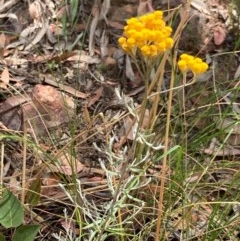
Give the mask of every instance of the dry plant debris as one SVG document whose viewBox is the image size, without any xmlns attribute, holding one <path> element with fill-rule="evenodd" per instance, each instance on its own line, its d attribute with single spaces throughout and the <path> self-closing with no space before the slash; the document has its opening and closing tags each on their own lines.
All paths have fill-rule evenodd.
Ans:
<svg viewBox="0 0 240 241">
<path fill-rule="evenodd" d="M 33 133 L 38 134 L 46 132 L 49 127 L 56 127 L 63 123 L 69 122 L 74 114 L 74 103 L 72 98 L 67 96 L 60 92 L 56 89 L 50 86 L 46 86 L 38 84 L 33 88 L 31 93 L 21 95 L 17 95 L 10 97 L 4 102 L 2 104 L 0 112 L 2 113 L 0 119 L 4 125 L 10 129 L 17 130 L 23 130 L 23 122 L 26 122 L 28 131 Z M 21 116 L 20 118 L 19 115 L 14 115 L 15 110 L 20 108 Z M 19 110 L 16 111 L 19 113 Z"/>
<path fill-rule="evenodd" d="M 173 44 L 169 34 L 175 31 L 180 20 L 186 17 L 184 7 L 188 1 L 182 0 L 136 0 L 112 1 L 108 0 L 78 1 L 78 12 L 69 4 L 64 1 L 46 0 L 35 0 L 28 3 L 21 0 L 3 0 L 0 7 L 0 135 L 27 137 L 29 141 L 27 150 L 24 150 L 24 141 L 3 140 L 6 152 L 3 156 L 3 170 L 1 179 L 16 196 L 20 197 L 22 165 L 23 155 L 27 157 L 26 187 L 35 192 L 39 191 L 39 202 L 29 215 L 28 222 L 39 222 L 38 218 L 29 218 L 36 214 L 44 220 L 53 220 L 56 224 L 51 233 L 73 232 L 76 236 L 80 234 L 79 227 L 72 219 L 73 203 L 69 202 L 69 194 L 66 190 L 66 185 L 74 194 L 74 179 L 80 182 L 84 195 L 77 198 L 78 205 L 93 203 L 98 207 L 104 206 L 113 196 L 113 191 L 108 189 L 109 173 L 118 173 L 112 180 L 113 186 L 130 177 L 123 171 L 127 169 L 126 163 L 118 163 L 122 154 L 128 162 L 133 160 L 131 151 L 125 153 L 126 148 L 130 148 L 136 136 L 137 128 L 134 117 L 139 115 L 144 88 L 141 74 L 132 61 L 120 48 L 117 41 L 124 32 L 120 44 L 127 52 L 136 53 L 134 47 L 139 38 L 127 32 L 125 25 L 127 20 L 135 17 L 141 20 L 156 9 L 164 10 L 160 17 L 168 24 L 172 26 L 167 35 L 169 42 L 165 49 L 170 49 Z M 189 140 L 194 142 L 195 133 L 208 128 L 213 122 L 217 131 L 222 133 L 217 137 L 213 135 L 211 141 L 198 149 L 195 156 L 188 156 L 182 162 L 198 162 L 198 157 L 205 154 L 203 165 L 210 165 L 212 159 L 217 164 L 208 172 L 188 174 L 185 179 L 185 184 L 190 186 L 203 178 L 214 184 L 216 180 L 226 181 L 238 175 L 234 165 L 225 169 L 217 168 L 225 157 L 234 160 L 240 155 L 239 144 L 239 126 L 236 122 L 239 114 L 238 101 L 234 91 L 239 87 L 239 57 L 237 52 L 232 60 L 221 55 L 225 51 L 235 51 L 234 41 L 237 23 L 237 10 L 226 1 L 214 0 L 191 0 L 189 18 L 179 43 L 179 57 L 184 51 L 194 56 L 201 54 L 207 62 L 199 62 L 203 68 L 193 68 L 182 62 L 178 66 L 180 70 L 192 69 L 195 74 L 206 72 L 209 64 L 209 71 L 200 77 L 199 82 L 203 87 L 188 87 L 184 112 L 189 119 L 185 120 L 184 128 L 189 128 Z M 186 208 L 184 217 L 180 211 L 180 198 L 172 207 L 172 215 L 168 220 L 170 227 L 165 233 L 169 240 L 179 240 L 186 227 L 190 227 L 188 236 L 200 240 L 207 232 L 208 218 L 214 211 L 211 205 L 202 203 L 197 207 Z M 191 120 L 201 115 L 201 108 L 208 106 L 207 98 L 215 92 L 221 92 L 214 104 L 214 113 L 191 124 Z M 199 190 L 200 198 L 192 188 L 188 200 L 198 201 L 205 196 L 207 201 L 216 199 L 222 194 L 196 186 Z M 163 50 L 145 44 L 140 46 L 143 55 L 149 57 L 156 56 Z M 154 163 L 146 172 L 146 176 L 156 177 L 163 165 Z M 147 108 L 144 113 L 141 128 L 147 130 L 152 121 L 150 112 Z M 45 231 L 52 226 L 48 221 L 38 240 L 56 240 Z M 151 191 L 153 196 L 159 194 L 158 186 L 147 183 L 141 190 Z M 107 166 L 108 143 L 111 143 L 115 162 Z M 160 117 L 158 139 L 163 140 L 165 114 Z M 150 224 L 151 215 L 145 219 L 141 217 L 136 224 L 136 232 L 146 223 Z M 164 79 L 162 94 L 166 98 L 170 75 L 166 75 Z M 170 145 L 177 139 L 181 128 L 176 123 L 176 133 L 171 136 Z M 118 217 L 125 219 L 129 211 L 129 217 L 132 210 L 124 208 Z M 217 181 L 220 190 L 230 196 L 234 190 L 225 190 L 221 182 Z M 157 93 L 153 92 L 148 104 L 151 105 Z M 162 110 L 167 109 L 164 101 L 157 107 Z M 168 169 L 169 177 L 175 174 L 169 164 Z M 62 218 L 65 208 L 69 211 L 66 219 Z M 177 105 L 179 100 L 176 94 L 172 102 Z M 211 81 L 220 86 L 212 90 Z M 219 112 L 228 113 L 219 120 Z M 191 79 L 191 73 L 186 73 L 186 80 Z M 140 140 L 149 144 L 147 137 Z M 152 233 L 144 240 L 151 240 Z M 153 65 L 152 76 L 157 69 Z M 138 170 L 133 165 L 131 172 Z M 173 118 L 179 118 L 174 112 Z M 130 200 L 135 198 L 129 195 Z M 128 230 L 132 228 L 129 223 Z"/>
</svg>

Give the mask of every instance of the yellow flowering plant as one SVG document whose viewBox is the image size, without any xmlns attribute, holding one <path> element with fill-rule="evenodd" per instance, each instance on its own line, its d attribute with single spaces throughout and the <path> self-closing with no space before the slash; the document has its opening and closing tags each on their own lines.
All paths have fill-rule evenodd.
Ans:
<svg viewBox="0 0 240 241">
<path fill-rule="evenodd" d="M 122 49 L 126 51 L 129 55 L 135 56 L 138 50 L 139 50 L 142 56 L 147 59 L 151 59 L 158 56 L 167 50 L 172 48 L 173 44 L 173 39 L 171 38 L 172 28 L 169 26 L 167 26 L 163 19 L 163 11 L 157 11 L 138 17 L 131 18 L 127 20 L 127 24 L 124 29 L 123 35 L 118 41 Z"/>
<path fill-rule="evenodd" d="M 172 28 L 166 24 L 163 18 L 163 12 L 158 10 L 139 17 L 135 17 L 128 19 L 123 34 L 118 40 L 119 45 L 125 52 L 131 56 L 136 65 L 141 76 L 144 81 L 145 85 L 145 93 L 143 102 L 141 106 L 141 113 L 139 122 L 137 127 L 141 127 L 143 121 L 148 95 L 150 79 L 150 75 L 153 68 L 159 59 L 159 57 L 172 48 L 174 43 L 173 39 L 171 36 L 172 32 Z"/>
<path fill-rule="evenodd" d="M 160 93 L 162 87 L 162 83 L 166 62 L 169 56 L 168 51 L 174 46 L 174 41 L 171 36 L 172 32 L 172 28 L 166 24 L 163 18 L 163 11 L 155 11 L 145 15 L 128 19 L 127 24 L 124 28 L 123 36 L 121 36 L 118 40 L 119 45 L 125 52 L 131 56 L 145 84 L 145 92 L 140 111 L 140 117 L 136 116 L 137 129 L 135 139 L 132 146 L 132 152 L 136 159 L 142 164 L 139 165 L 148 165 L 147 163 L 143 163 L 141 159 L 143 153 L 147 153 L 153 149 L 158 150 L 163 148 L 161 141 L 157 140 L 154 140 L 155 135 L 148 132 L 153 129 L 157 119 L 158 105 L 160 96 L 159 94 L 154 96 L 153 104 L 150 110 L 149 120 L 151 120 L 147 128 L 145 125 L 147 133 L 140 133 L 141 128 L 142 128 L 145 116 L 147 103 L 149 97 L 153 89 Z M 150 77 L 152 70 L 158 64 L 156 72 L 152 80 Z M 166 160 L 163 168 L 164 169 L 166 165 Z M 150 143 L 155 143 L 155 147 Z M 166 137 L 166 142 L 169 140 Z M 163 149 L 165 153 L 167 150 Z"/>
<path fill-rule="evenodd" d="M 201 58 L 195 57 L 191 55 L 187 54 L 182 54 L 181 56 L 180 54 L 180 59 L 178 62 L 178 67 L 181 71 L 186 73 L 188 70 L 192 71 L 195 76 L 202 74 L 207 71 L 208 67 L 208 65 L 205 61 L 204 63 Z"/>
<path fill-rule="evenodd" d="M 159 184 L 158 219 L 156 230 L 156 236 L 155 240 L 159 240 L 162 220 L 164 193 L 164 184 L 166 179 L 167 159 L 170 152 L 169 147 L 170 140 L 169 139 L 171 114 L 173 97 L 174 86 L 176 78 L 176 71 L 177 67 L 183 73 L 182 86 L 178 86 L 177 89 L 184 89 L 186 81 L 186 73 L 191 70 L 194 75 L 194 80 L 188 84 L 193 84 L 196 80 L 197 76 L 206 72 L 208 68 L 208 64 L 201 59 L 188 54 L 181 54 L 179 61 L 177 61 L 177 51 L 171 51 L 173 46 L 177 47 L 179 38 L 184 27 L 188 21 L 188 12 L 190 8 L 190 0 L 186 5 L 180 22 L 172 38 L 172 28 L 165 23 L 162 11 L 155 11 L 145 15 L 128 19 L 122 35 L 118 40 L 119 45 L 125 52 L 131 56 L 145 84 L 145 89 L 144 98 L 141 105 L 140 116 L 136 115 L 136 122 L 138 127 L 130 154 L 134 156 L 134 160 L 140 158 L 139 163 L 144 164 L 141 167 L 147 166 L 147 163 L 142 162 L 145 152 L 147 161 L 154 157 L 154 150 L 159 150 L 159 146 L 163 147 L 162 167 L 159 176 L 160 186 Z M 159 106 L 161 95 L 164 91 L 168 93 L 168 100 L 166 104 L 166 122 L 164 140 L 164 146 L 161 145 L 161 138 L 157 137 L 154 133 L 149 133 L 155 129 L 157 121 L 161 115 Z M 171 65 L 169 90 L 162 91 L 162 87 L 167 62 Z M 140 133 L 146 112 L 147 102 L 151 98 L 151 102 L 148 119 L 151 120 L 145 129 L 147 133 Z M 153 78 L 150 78 L 151 72 L 155 73 Z M 157 66 L 156 72 L 151 70 Z M 160 154 L 156 152 L 156 157 Z M 183 99 L 183 104 L 184 106 L 184 97 Z"/>
</svg>

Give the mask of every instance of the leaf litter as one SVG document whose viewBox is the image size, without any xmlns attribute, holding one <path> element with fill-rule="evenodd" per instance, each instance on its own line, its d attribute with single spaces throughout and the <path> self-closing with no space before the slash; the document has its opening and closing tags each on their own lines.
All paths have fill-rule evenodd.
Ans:
<svg viewBox="0 0 240 241">
<path fill-rule="evenodd" d="M 70 11 L 71 6 L 64 2 L 35 0 L 29 5 L 19 0 L 11 0 L 3 3 L 0 9 L 0 20 L 3 25 L 0 36 L 1 80 L 0 85 L 0 127 L 2 133 L 26 133 L 40 146 L 46 144 L 46 158 L 37 148 L 29 149 L 27 153 L 29 160 L 29 178 L 39 175 L 41 182 L 39 206 L 43 202 L 53 198 L 57 203 L 58 199 L 67 200 L 65 192 L 59 186 L 63 179 L 69 179 L 73 175 L 77 175 L 82 182 L 86 192 L 95 200 L 94 195 L 110 197 L 101 185 L 106 182 L 106 174 L 99 163 L 99 159 L 104 159 L 105 155 L 93 148 L 92 143 L 104 146 L 112 135 L 115 139 L 114 148 L 116 153 L 121 152 L 124 145 L 130 145 L 134 137 L 135 127 L 132 114 L 127 112 L 123 97 L 119 98 L 113 89 L 117 86 L 122 88 L 127 97 L 133 101 L 136 109 L 138 108 L 138 99 L 143 91 L 141 78 L 137 70 L 133 68 L 131 60 L 119 50 L 116 43 L 117 37 L 121 35 L 126 19 L 130 17 L 146 13 L 156 8 L 163 7 L 170 3 L 173 8 L 186 1 L 154 1 L 146 0 L 112 1 L 108 0 L 91 2 L 81 1 L 80 6 L 82 16 L 77 16 L 77 23 L 70 22 L 74 13 Z M 200 50 L 204 53 L 221 52 L 227 41 L 228 34 L 231 27 L 228 18 L 228 8 L 219 1 L 203 1 L 193 0 L 191 4 L 192 8 L 188 31 L 180 44 L 180 48 L 191 51 Z M 4 164 L 4 179 L 7 185 L 11 185 L 11 191 L 17 193 L 20 186 L 16 173 L 21 169 L 19 153 L 11 161 L 7 160 Z M 213 140 L 214 144 L 199 151 L 210 156 L 222 157 L 239 155 L 239 150 L 237 146 L 221 149 Z M 63 147 L 72 141 L 69 126 L 74 125 L 77 144 L 76 148 L 77 156 L 61 151 Z M 206 223 L 206 217 L 193 208 L 189 214 L 194 223 Z M 14 157 L 11 152 L 17 151 L 21 152 L 22 144 L 7 140 L 7 155 Z M 66 229 L 76 231 L 73 223 L 57 219 L 58 223 Z M 180 222 L 177 216 L 173 227 L 183 230 L 188 223 Z M 149 113 L 145 112 L 143 125 L 147 127 L 150 120 Z M 82 37 L 81 32 L 89 31 L 88 41 Z M 199 175 L 192 175 L 186 181 L 198 180 Z M 204 228 L 191 235 L 200 236 L 205 232 Z M 201 207 L 210 214 L 213 210 L 206 205 Z M 67 27 L 61 22 L 64 16 L 67 20 Z M 190 32 L 196 30 L 196 26 L 201 30 L 194 35 Z M 10 31 L 4 22 L 7 18 L 10 25 Z M 239 139 L 239 133 L 233 133 L 235 139 Z M 233 71 L 233 75 L 237 78 L 239 71 Z M 42 206 L 50 213 L 53 209 Z M 69 29 L 69 33 L 66 38 L 65 31 Z M 221 62 L 221 55 L 215 58 Z M 196 104 L 200 106 L 201 102 L 197 100 Z M 55 213 L 51 215 L 56 216 L 62 213 Z M 13 174 L 12 180 L 7 179 Z M 220 14 L 223 20 L 218 20 Z M 96 73 L 101 72 L 101 78 Z M 217 124 L 219 129 L 223 126 Z M 74 43 L 79 36 L 79 41 Z M 53 206 L 57 204 L 52 201 Z M 55 135 L 59 136 L 54 140 Z"/>
</svg>

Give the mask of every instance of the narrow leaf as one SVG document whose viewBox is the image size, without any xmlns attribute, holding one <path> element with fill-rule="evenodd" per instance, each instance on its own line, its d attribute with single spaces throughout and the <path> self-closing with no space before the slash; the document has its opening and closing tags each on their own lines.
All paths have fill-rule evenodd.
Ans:
<svg viewBox="0 0 240 241">
<path fill-rule="evenodd" d="M 27 203 L 32 204 L 30 205 L 35 206 L 39 203 L 40 197 L 41 186 L 41 182 L 40 178 L 38 178 L 32 182 L 29 188 L 29 190 L 26 195 L 26 199 Z"/>
<path fill-rule="evenodd" d="M 7 67 L 5 67 L 1 75 L 1 80 L 4 82 L 2 83 L 9 84 L 9 71 Z"/>
</svg>

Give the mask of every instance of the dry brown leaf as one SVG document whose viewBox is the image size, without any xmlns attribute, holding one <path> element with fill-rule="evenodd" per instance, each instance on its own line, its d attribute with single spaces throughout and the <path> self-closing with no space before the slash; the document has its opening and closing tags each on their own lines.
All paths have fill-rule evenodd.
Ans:
<svg viewBox="0 0 240 241">
<path fill-rule="evenodd" d="M 8 11 L 7 10 L 11 9 L 11 7 L 15 5 L 15 4 L 19 2 L 19 0 L 9 0 L 7 1 L 1 1 L 0 12 L 0 13 L 4 13 Z"/>
<path fill-rule="evenodd" d="M 1 75 L 1 79 L 4 84 L 6 84 L 6 87 L 9 83 L 9 79 L 10 79 L 9 75 L 9 71 L 7 67 L 5 67 Z"/>
<path fill-rule="evenodd" d="M 69 17 L 71 13 L 70 14 L 71 9 L 70 5 L 66 5 L 62 7 L 58 10 L 57 15 L 58 16 L 56 16 L 58 20 L 60 20 L 64 18 L 65 17 Z"/>
<path fill-rule="evenodd" d="M 62 84 L 61 84 L 55 80 L 49 75 L 44 75 L 43 78 L 44 78 L 44 82 L 56 87 L 63 91 L 72 95 L 75 97 L 79 98 L 83 98 L 84 99 L 88 97 L 88 94 L 86 94 L 75 89 L 69 86 Z"/>
<path fill-rule="evenodd" d="M 31 61 L 35 63 L 44 63 L 48 61 L 52 61 L 59 62 L 65 61 L 72 56 L 74 56 L 77 54 L 73 52 L 64 52 L 59 54 L 53 55 L 52 54 L 46 55 L 39 55 L 33 56 L 29 58 L 29 61 Z"/>
<path fill-rule="evenodd" d="M 31 98 L 27 95 L 15 95 L 17 96 L 12 96 L 8 98 L 7 99 L 4 103 L 3 106 L 4 106 L 8 105 L 11 109 L 12 108 L 16 107 L 22 104 L 31 100 Z M 4 109 L 6 109 L 5 107 Z"/>
<path fill-rule="evenodd" d="M 96 11 L 93 19 L 90 26 L 89 40 L 89 44 L 88 46 L 90 55 L 93 55 L 94 53 L 94 37 L 97 25 L 99 18 L 99 11 L 100 10 Z"/>
<path fill-rule="evenodd" d="M 89 183 L 90 182 L 99 182 L 103 181 L 103 177 L 97 176 L 95 176 L 87 179 Z"/>
<path fill-rule="evenodd" d="M 132 82 L 136 81 L 135 80 L 135 76 L 132 66 L 131 61 L 129 56 L 127 54 L 126 59 L 125 69 L 126 77 Z"/>
<path fill-rule="evenodd" d="M 67 153 L 65 153 L 58 157 L 57 156 L 58 162 L 57 166 L 56 164 L 55 167 L 55 171 L 67 175 L 71 175 L 81 172 L 84 168 L 85 166 L 78 160 L 69 154 Z M 50 167 L 51 171 L 53 171 L 52 168 L 51 169 Z"/>
<path fill-rule="evenodd" d="M 130 140 L 134 140 L 136 136 L 136 130 L 137 126 L 134 123 L 133 119 L 128 116 L 123 119 L 125 132 L 127 135 L 127 139 Z"/>
<path fill-rule="evenodd" d="M 108 56 L 104 58 L 103 61 L 104 67 L 111 67 L 116 65 L 117 63 L 117 61 L 113 58 Z"/>
<path fill-rule="evenodd" d="M 234 75 L 234 79 L 237 79 L 240 75 L 240 65 L 239 65 Z"/>
<path fill-rule="evenodd" d="M 1 82 L 0 83 L 0 89 L 6 89 L 4 90 L 8 89 L 7 85 L 5 83 Z"/>
<path fill-rule="evenodd" d="M 240 150 L 238 148 L 234 148 L 229 146 L 227 146 L 223 148 L 220 147 L 220 142 L 219 144 L 216 138 L 213 138 L 210 144 L 209 143 L 209 147 L 204 149 L 203 151 L 205 154 L 217 156 L 233 156 L 240 155 Z"/>
<path fill-rule="evenodd" d="M 113 27 L 113 28 L 121 30 L 124 29 L 124 25 L 115 21 L 108 20 L 108 22 L 109 26 Z"/>
<path fill-rule="evenodd" d="M 142 125 L 141 127 L 145 129 L 149 127 L 149 125 L 151 122 L 150 117 L 150 113 L 149 109 L 146 109 L 145 112 Z M 140 111 L 140 108 L 139 109 Z"/>
<path fill-rule="evenodd" d="M 35 135 L 41 134 L 45 134 L 47 127 L 54 127 L 58 126 L 63 123 L 69 122 L 74 114 L 74 103 L 72 98 L 65 95 L 56 89 L 51 86 L 36 85 L 33 89 L 31 94 L 19 95 L 8 98 L 4 103 L 0 109 L 0 120 L 9 128 L 15 130 L 20 130 L 22 123 L 22 113 L 24 118 L 27 123 L 27 130 L 31 133 L 35 133 Z M 18 108 L 15 108 L 19 105 L 22 105 Z"/>
<path fill-rule="evenodd" d="M 40 41 L 42 40 L 42 39 L 49 29 L 49 19 L 44 16 L 45 14 L 46 6 L 43 2 L 36 0 L 29 6 L 29 13 L 34 20 L 33 26 L 31 26 L 37 30 L 38 31 L 31 32 L 31 36 L 34 32 L 33 38 L 29 35 L 27 39 L 28 40 L 27 43 L 29 43 L 25 48 L 25 50 L 29 50 L 36 44 Z M 23 32 L 22 30 L 22 33 L 19 35 L 21 36 Z M 25 29 L 27 30 L 30 26 Z M 25 41 L 26 43 L 26 39 L 22 41 Z"/>
<path fill-rule="evenodd" d="M 37 1 L 35 1 L 29 5 L 29 15 L 30 15 L 32 19 L 36 20 L 40 20 L 40 19 L 42 15 L 42 9 L 40 3 Z"/>
<path fill-rule="evenodd" d="M 102 32 L 102 35 L 100 41 L 100 48 L 101 58 L 103 58 L 109 55 L 108 52 L 108 46 L 107 48 L 109 41 L 109 40 L 105 30 Z"/>
<path fill-rule="evenodd" d="M 41 189 L 41 196 L 47 197 L 50 198 L 60 199 L 65 197 L 66 195 L 64 191 L 59 187 L 55 185 L 53 186 L 42 186 Z"/>
<path fill-rule="evenodd" d="M 27 59 L 19 58 L 15 56 L 10 56 L 6 58 L 5 59 L 4 57 L 5 64 L 6 62 L 9 67 L 10 65 L 13 66 L 21 65 L 22 68 L 26 66 L 23 65 L 25 65 L 29 62 L 28 61 Z M 0 62 L 3 62 L 4 63 L 3 61 Z"/>
<path fill-rule="evenodd" d="M 226 33 L 223 27 L 219 26 L 217 26 L 214 30 L 213 36 L 214 40 L 214 42 L 216 45 L 220 45 L 224 42 L 226 37 Z"/>
<path fill-rule="evenodd" d="M 41 196 L 45 196 L 49 197 L 60 198 L 64 197 L 66 195 L 63 190 L 59 187 L 59 180 L 57 176 L 51 172 L 47 172 L 47 169 L 46 172 L 42 178 L 42 183 L 43 185 L 41 187 Z"/>
<path fill-rule="evenodd" d="M 7 39 L 5 34 L 3 33 L 1 33 L 0 36 L 0 58 L 3 58 L 4 54 L 4 51 L 7 44 Z"/>
<path fill-rule="evenodd" d="M 103 93 L 103 88 L 101 85 L 101 87 L 97 89 L 94 93 L 94 97 L 93 95 L 92 97 L 89 101 L 87 105 L 87 107 L 89 107 L 96 103 L 101 97 Z"/>
<path fill-rule="evenodd" d="M 131 97 L 136 95 L 139 94 L 139 93 L 144 91 L 145 87 L 146 86 L 141 86 L 137 88 L 130 92 L 129 92 L 127 96 Z"/>
<path fill-rule="evenodd" d="M 70 119 L 74 114 L 74 103 L 72 98 L 65 95 L 65 96 L 60 92 L 56 89 L 51 86 L 46 86 L 38 84 L 33 88 L 32 93 L 32 100 L 34 105 L 33 105 L 28 112 L 26 112 L 26 107 L 25 110 L 25 114 L 31 115 L 34 110 L 38 112 L 38 116 L 40 114 L 41 118 L 45 121 L 47 126 L 49 127 L 53 126 L 57 126 L 61 124 L 69 121 Z M 32 109 L 32 113 L 30 113 L 31 108 Z"/>
<path fill-rule="evenodd" d="M 119 140 L 116 144 L 115 142 L 113 148 L 116 153 L 119 152 L 119 151 L 126 142 L 126 140 L 125 136 L 121 136 L 119 139 Z"/>
<path fill-rule="evenodd" d="M 49 25 L 49 31 L 55 36 L 60 36 L 64 34 L 63 29 L 61 28 L 62 27 L 56 24 L 52 23 Z"/>
<path fill-rule="evenodd" d="M 11 174 L 10 178 L 11 177 L 9 182 L 8 185 L 9 190 L 14 194 L 17 194 L 21 188 L 21 186 L 20 182 L 17 177 L 19 176 L 19 170 L 13 170 L 15 171 Z"/>
<path fill-rule="evenodd" d="M 56 175 L 53 175 L 53 174 L 49 172 L 43 175 L 45 176 L 42 178 L 42 184 L 45 186 L 50 186 L 57 185 L 59 184 L 59 180 L 57 179 Z"/>
<path fill-rule="evenodd" d="M 90 64 L 96 64 L 100 63 L 101 60 L 98 58 L 87 55 L 84 51 L 80 51 L 77 50 L 73 51 L 71 56 L 68 58 L 66 59 L 69 61 L 73 61 L 82 62 Z"/>
<path fill-rule="evenodd" d="M 153 12 L 154 10 L 152 4 L 152 0 L 139 0 L 139 3 L 137 11 L 138 16 L 143 15 L 149 12 Z"/>
<path fill-rule="evenodd" d="M 20 107 L 18 107 L 19 105 L 24 103 L 25 101 L 26 103 L 26 99 L 19 95 L 20 96 L 14 96 L 10 97 L 4 102 L 0 108 L 0 121 L 8 128 L 12 130 L 17 130 L 15 131 L 21 130 L 22 126 L 22 122 L 23 116 Z"/>
<path fill-rule="evenodd" d="M 40 41 L 41 41 L 41 40 L 44 36 L 46 33 L 48 29 L 48 18 L 46 21 L 45 19 L 42 23 L 41 29 L 40 27 L 32 41 L 25 47 L 25 50 L 29 50 Z"/>
<path fill-rule="evenodd" d="M 239 157 L 240 153 L 240 150 L 236 148 L 225 148 L 220 150 L 219 148 L 216 148 L 213 150 L 209 148 L 205 148 L 207 149 L 204 149 L 204 153 L 209 155 L 218 156 L 234 156 L 238 155 Z"/>
<path fill-rule="evenodd" d="M 20 130 L 22 126 L 22 113 L 20 107 L 18 107 L 19 105 L 24 103 L 25 101 L 26 103 L 26 98 L 23 98 L 25 97 L 18 95 L 20 96 L 12 96 L 10 97 L 1 105 L 0 110 L 0 121 L 8 128 L 12 130 Z M 1 83 L 4 84 L 6 88 L 6 85 L 5 83 Z"/>
<path fill-rule="evenodd" d="M 7 44 L 7 39 L 6 35 L 2 32 L 0 35 L 0 49 L 4 49 Z"/>
<path fill-rule="evenodd" d="M 103 19 L 107 22 L 106 16 L 110 8 L 110 0 L 104 0 L 102 3 L 100 0 L 96 0 L 92 9 L 92 14 L 94 17 L 90 25 L 89 43 L 89 51 L 90 55 L 93 55 L 94 53 L 94 38 L 98 22 Z"/>
<path fill-rule="evenodd" d="M 84 108 L 82 115 L 84 122 L 89 124 L 90 122 L 91 124 L 91 118 L 87 107 L 87 103 L 86 105 L 85 103 Z"/>
<path fill-rule="evenodd" d="M 46 34 L 47 34 L 47 37 L 50 43 L 54 44 L 55 43 L 58 41 L 55 37 L 52 31 L 51 30 L 50 26 L 48 26 Z"/>
<path fill-rule="evenodd" d="M 7 174 L 11 164 L 11 161 L 10 160 L 6 162 L 3 167 L 3 171 L 2 175 L 4 178 Z"/>
<path fill-rule="evenodd" d="M 76 223 L 72 220 L 74 219 L 68 218 L 69 219 L 63 218 L 60 221 L 60 222 L 62 226 L 65 230 L 67 233 L 71 233 L 74 236 L 78 236 L 80 233 L 79 228 L 76 227 Z"/>
<path fill-rule="evenodd" d="M 137 12 L 137 8 L 136 4 L 123 4 L 125 5 L 121 7 L 117 6 L 111 8 L 111 19 L 109 20 L 109 24 L 111 27 L 111 22 L 113 21 L 121 23 L 121 25 L 126 23 L 124 22 L 131 17 L 136 16 Z"/>
<path fill-rule="evenodd" d="M 110 4 L 111 0 L 103 0 L 102 4 L 101 4 L 100 19 L 105 19 L 106 23 L 107 22 L 107 18 L 106 17 L 108 13 L 110 8 Z"/>
</svg>

